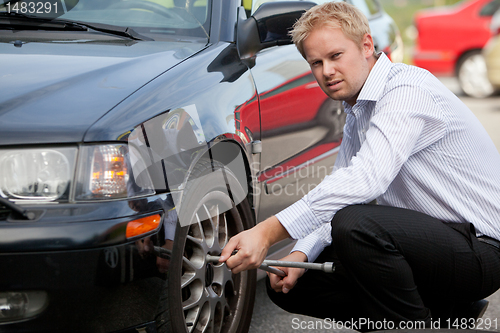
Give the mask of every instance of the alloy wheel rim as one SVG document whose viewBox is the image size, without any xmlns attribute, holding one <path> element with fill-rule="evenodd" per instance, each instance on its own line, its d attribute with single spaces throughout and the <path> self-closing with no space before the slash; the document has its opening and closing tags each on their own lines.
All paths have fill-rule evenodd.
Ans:
<svg viewBox="0 0 500 333">
<path fill-rule="evenodd" d="M 181 291 L 182 297 L 182 309 L 184 314 L 187 332 L 235 332 L 241 314 L 237 305 L 245 296 L 245 286 L 247 279 L 247 273 L 232 274 L 225 264 L 207 262 L 206 258 L 207 254 L 214 255 L 219 255 L 231 236 L 244 229 L 235 206 L 227 210 L 229 198 L 221 192 L 213 192 L 208 194 L 202 200 L 187 233 L 182 260 Z"/>
<path fill-rule="evenodd" d="M 480 54 L 475 54 L 466 59 L 463 63 L 460 68 L 458 77 L 460 82 L 460 86 L 467 95 L 479 98 L 490 96 L 495 90 L 489 81 L 487 74 L 487 69 L 484 57 Z"/>
</svg>

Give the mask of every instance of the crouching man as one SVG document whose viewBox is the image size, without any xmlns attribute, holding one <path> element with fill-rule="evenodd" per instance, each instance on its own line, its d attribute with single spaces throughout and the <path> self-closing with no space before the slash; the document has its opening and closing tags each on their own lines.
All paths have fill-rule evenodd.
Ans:
<svg viewBox="0 0 500 333">
<path fill-rule="evenodd" d="M 233 237 L 223 251 L 221 258 L 234 273 L 258 267 L 272 244 L 289 237 L 299 240 L 285 261 L 334 261 L 337 271 L 332 274 L 310 270 L 282 268 L 288 275 L 283 278 L 270 274 L 268 281 L 268 294 L 275 303 L 287 311 L 345 322 L 390 321 L 397 325 L 404 322 L 425 322 L 428 327 L 440 318 L 441 329 L 455 318 L 476 318 L 484 312 L 486 301 L 479 301 L 496 291 L 500 285 L 500 155 L 484 129 L 469 109 L 452 93 L 427 71 L 403 64 L 393 64 L 384 53 L 375 53 L 367 18 L 354 6 L 341 2 L 332 2 L 310 8 L 294 26 L 292 33 L 293 41 L 310 66 L 313 74 L 323 90 L 331 99 L 343 101 L 347 115 L 344 137 L 332 174 L 296 203 L 251 229 Z M 379 205 L 369 205 L 375 198 Z M 358 330 L 371 330 L 367 325 Z M 230 256 L 236 248 L 239 253 Z"/>
</svg>

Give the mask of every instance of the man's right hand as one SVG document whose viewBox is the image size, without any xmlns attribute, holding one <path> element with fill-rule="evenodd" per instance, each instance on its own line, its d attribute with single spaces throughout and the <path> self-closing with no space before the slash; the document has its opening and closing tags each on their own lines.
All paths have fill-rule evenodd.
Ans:
<svg viewBox="0 0 500 333">
<path fill-rule="evenodd" d="M 222 251 L 219 262 L 226 262 L 227 267 L 235 274 L 245 270 L 258 268 L 265 258 L 270 247 L 278 241 L 288 238 L 289 234 L 276 217 L 272 216 L 248 230 L 242 232 L 232 237 Z M 234 250 L 238 251 L 236 255 L 231 256 Z"/>
<path fill-rule="evenodd" d="M 298 279 L 304 274 L 306 270 L 301 268 L 295 268 L 277 267 L 285 272 L 288 276 L 281 277 L 271 273 L 267 273 L 269 277 L 270 281 L 270 285 L 272 289 L 278 292 L 288 293 L 296 284 Z M 295 251 L 283 258 L 279 260 L 283 261 L 307 262 L 307 256 L 303 252 Z"/>
<path fill-rule="evenodd" d="M 270 245 L 266 240 L 264 231 L 256 226 L 244 231 L 232 237 L 223 249 L 219 262 L 226 262 L 227 267 L 235 274 L 245 270 L 258 268 L 265 258 Z M 238 252 L 234 255 L 231 255 L 236 251 Z"/>
</svg>

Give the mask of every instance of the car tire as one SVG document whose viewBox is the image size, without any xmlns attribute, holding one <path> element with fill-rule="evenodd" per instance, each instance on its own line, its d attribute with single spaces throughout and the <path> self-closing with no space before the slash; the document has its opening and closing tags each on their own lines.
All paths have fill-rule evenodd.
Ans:
<svg viewBox="0 0 500 333">
<path fill-rule="evenodd" d="M 464 55 L 459 61 L 457 65 L 457 75 L 459 86 L 466 95 L 476 98 L 483 98 L 491 96 L 495 91 L 488 78 L 486 64 L 481 50 L 475 50 Z"/>
<path fill-rule="evenodd" d="M 158 333 L 203 332 L 245 333 L 249 329 L 254 303 L 256 284 L 256 270 L 245 271 L 238 274 L 232 274 L 225 264 L 214 264 L 206 262 L 206 254 L 218 256 L 230 237 L 254 225 L 253 214 L 247 199 L 236 205 L 232 198 L 244 194 L 243 188 L 230 170 L 219 163 L 201 160 L 193 170 L 184 192 L 181 206 L 185 207 L 187 199 L 196 205 L 192 215 L 192 224 L 185 226 L 177 225 L 167 279 L 168 287 L 165 288 L 160 301 L 160 306 L 156 320 Z M 224 171 L 226 184 L 204 177 L 215 169 Z M 227 183 L 231 184 L 231 188 L 227 189 Z"/>
</svg>

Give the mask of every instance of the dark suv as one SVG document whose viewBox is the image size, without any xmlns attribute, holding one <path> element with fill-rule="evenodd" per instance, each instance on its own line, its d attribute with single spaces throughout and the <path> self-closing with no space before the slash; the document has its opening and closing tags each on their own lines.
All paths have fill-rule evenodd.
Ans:
<svg viewBox="0 0 500 333">
<path fill-rule="evenodd" d="M 331 171 L 341 142 L 345 117 L 340 103 L 327 98 L 313 78 L 309 68 L 290 41 L 287 32 L 293 22 L 313 4 L 299 1 L 279 2 L 228 0 L 92 0 L 12 1 L 0 0 L 0 263 L 0 332 L 246 332 L 250 324 L 257 274 L 254 270 L 234 275 L 223 265 L 207 262 L 207 255 L 218 255 L 231 236 L 251 226 L 299 199 Z M 398 29 L 374 0 L 355 0 L 369 17 L 378 49 L 396 56 L 401 49 Z M 272 248 L 269 256 L 280 257 L 288 252 L 293 242 L 285 241 Z"/>
</svg>

